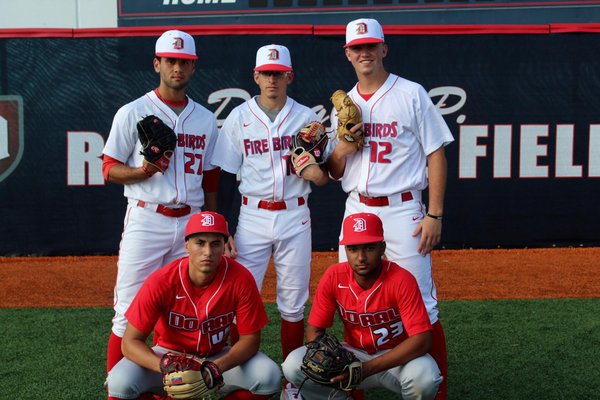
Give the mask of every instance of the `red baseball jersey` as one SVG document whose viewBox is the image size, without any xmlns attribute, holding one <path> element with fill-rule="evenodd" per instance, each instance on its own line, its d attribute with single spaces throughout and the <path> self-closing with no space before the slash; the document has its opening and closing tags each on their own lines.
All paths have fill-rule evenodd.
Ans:
<svg viewBox="0 0 600 400">
<path fill-rule="evenodd" d="M 197 354 L 201 356 L 209 356 L 220 352 L 226 344 L 232 322 L 236 319 L 238 330 L 241 335 L 255 333 L 259 331 L 269 322 L 254 279 L 249 271 L 239 263 L 227 257 L 222 257 L 217 274 L 211 284 L 204 288 L 199 288 L 192 284 L 188 274 L 189 258 L 184 257 L 167 265 L 150 275 L 143 285 L 126 313 L 127 321 L 142 332 L 148 334 L 154 329 L 158 345 L 176 351 Z"/>
<path fill-rule="evenodd" d="M 347 262 L 332 265 L 326 270 L 317 287 L 309 317 L 308 324 L 324 329 L 331 328 L 336 308 L 344 325 L 344 340 L 353 347 L 361 349 L 371 354 L 381 350 L 393 348 L 410 336 L 431 330 L 431 324 L 416 281 L 411 273 L 392 262 L 384 259 L 382 271 L 378 279 L 370 289 L 364 291 L 354 279 L 353 271 Z"/>
</svg>

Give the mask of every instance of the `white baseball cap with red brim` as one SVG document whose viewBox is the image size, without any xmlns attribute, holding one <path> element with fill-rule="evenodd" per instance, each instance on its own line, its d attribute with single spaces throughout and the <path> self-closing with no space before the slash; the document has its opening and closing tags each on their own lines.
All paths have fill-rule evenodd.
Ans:
<svg viewBox="0 0 600 400">
<path fill-rule="evenodd" d="M 384 41 L 384 36 L 382 27 L 377 20 L 362 18 L 349 22 L 346 27 L 346 43 L 343 48 L 364 44 L 383 43 Z"/>
<path fill-rule="evenodd" d="M 254 71 L 293 71 L 290 53 L 286 46 L 271 44 L 259 48 L 256 54 L 256 63 Z"/>
<path fill-rule="evenodd" d="M 197 59 L 195 43 L 192 36 L 182 31 L 176 30 L 170 30 L 165 32 L 157 39 L 155 47 L 155 53 L 156 57 L 163 57 L 181 59 L 190 59 L 195 60 Z"/>
</svg>

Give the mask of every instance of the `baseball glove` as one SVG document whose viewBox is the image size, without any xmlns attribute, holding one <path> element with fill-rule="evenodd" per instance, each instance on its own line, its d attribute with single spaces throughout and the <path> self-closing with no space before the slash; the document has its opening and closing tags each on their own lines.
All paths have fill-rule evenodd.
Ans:
<svg viewBox="0 0 600 400">
<path fill-rule="evenodd" d="M 215 393 L 223 384 L 223 379 L 222 374 L 217 365 L 210 361 L 203 359 L 199 359 L 191 355 L 167 353 L 161 358 L 160 369 L 163 375 L 164 391 L 171 397 L 175 399 L 201 399 L 210 398 L 211 394 Z"/>
<path fill-rule="evenodd" d="M 344 90 L 336 90 L 331 97 L 331 100 L 337 113 L 338 122 L 337 133 L 339 138 L 348 142 L 356 145 L 357 150 L 361 149 L 364 141 L 362 129 L 352 133 L 350 129 L 357 124 L 362 122 L 361 112 Z"/>
<path fill-rule="evenodd" d="M 164 124 L 161 119 L 153 115 L 149 115 L 137 123 L 138 137 L 142 146 L 141 153 L 147 162 L 153 165 L 163 173 L 167 169 L 171 157 L 174 151 L 177 141 L 177 137 L 175 133 L 171 128 Z"/>
<path fill-rule="evenodd" d="M 323 154 L 329 139 L 322 124 L 317 121 L 313 121 L 305 126 L 291 139 L 290 152 L 297 156 L 291 158 L 295 173 L 299 176 L 304 169 L 310 165 L 319 164 L 324 163 Z"/>
<path fill-rule="evenodd" d="M 317 383 L 343 390 L 349 391 L 358 386 L 362 380 L 362 364 L 352 352 L 344 348 L 335 337 L 326 333 L 317 337 L 317 339 L 306 344 L 307 350 L 302 361 L 301 369 L 308 378 Z M 332 383 L 331 378 L 348 372 L 348 379 L 341 382 Z"/>
</svg>

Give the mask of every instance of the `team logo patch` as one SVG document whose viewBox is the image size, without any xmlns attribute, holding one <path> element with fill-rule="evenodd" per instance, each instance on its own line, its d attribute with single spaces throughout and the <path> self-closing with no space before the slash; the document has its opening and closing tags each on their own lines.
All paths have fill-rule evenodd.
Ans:
<svg viewBox="0 0 600 400">
<path fill-rule="evenodd" d="M 356 33 L 359 35 L 365 34 L 369 32 L 368 31 L 367 24 L 363 22 L 358 22 L 360 23 L 357 23 Z"/>
<path fill-rule="evenodd" d="M 269 49 L 269 52 L 267 56 L 268 58 L 268 60 L 274 61 L 279 60 L 279 51 L 276 49 Z"/>
<path fill-rule="evenodd" d="M 367 230 L 367 227 L 366 220 L 362 218 L 355 218 L 354 220 L 355 222 L 353 226 L 354 233 L 355 232 L 363 232 Z"/>
<path fill-rule="evenodd" d="M 23 117 L 23 100 L 21 96 L 0 96 L 0 182 L 7 177 L 16 169 L 22 157 L 24 148 Z"/>
<path fill-rule="evenodd" d="M 182 50 L 184 47 L 184 40 L 182 39 L 183 38 L 175 37 L 173 41 L 173 49 L 178 50 Z"/>
<path fill-rule="evenodd" d="M 205 215 L 204 215 L 201 221 L 202 226 L 214 226 L 215 224 L 215 220 L 212 214 L 207 214 Z"/>
</svg>

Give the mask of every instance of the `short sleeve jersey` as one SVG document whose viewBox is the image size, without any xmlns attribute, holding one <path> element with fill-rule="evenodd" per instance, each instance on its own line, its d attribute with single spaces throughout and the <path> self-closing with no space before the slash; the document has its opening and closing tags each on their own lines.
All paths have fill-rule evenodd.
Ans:
<svg viewBox="0 0 600 400">
<path fill-rule="evenodd" d="M 240 174 L 239 190 L 242 195 L 258 197 L 268 200 L 281 201 L 308 195 L 311 191 L 310 183 L 296 175 L 291 164 L 289 150 L 291 138 L 303 127 L 311 121 L 320 121 L 313 110 L 300 104 L 288 97 L 284 106 L 273 122 L 257 104 L 257 96 L 232 109 L 220 130 L 213 162 L 227 172 Z"/>
<path fill-rule="evenodd" d="M 347 192 L 356 191 L 364 195 L 374 197 L 391 195 L 410 190 L 423 190 L 427 187 L 426 164 L 426 157 L 437 149 L 450 143 L 454 140 L 448 126 L 422 86 L 391 73 L 385 83 L 367 101 L 359 94 L 356 85 L 348 94 L 361 111 L 365 138 L 365 145 L 362 150 L 347 157 L 345 170 L 342 179 L 342 188 Z M 334 136 L 328 146 L 326 154 L 330 154 L 340 139 Z M 337 119 L 335 109 L 331 116 L 331 127 L 337 126 Z"/>
<path fill-rule="evenodd" d="M 431 330 L 431 324 L 416 281 L 411 273 L 392 262 L 384 260 L 381 274 L 370 289 L 364 290 L 355 281 L 352 269 L 347 262 L 332 265 L 326 270 L 318 284 L 308 321 L 311 325 L 324 329 L 331 328 L 336 309 L 344 325 L 344 340 L 352 346 L 363 350 L 371 354 L 386 349 L 392 349 L 408 337 Z"/>
<path fill-rule="evenodd" d="M 214 114 L 199 104 L 188 98 L 188 103 L 179 116 L 160 100 L 153 90 L 138 99 L 121 107 L 115 115 L 109 136 L 104 149 L 105 154 L 131 167 L 141 167 L 144 157 L 140 154 L 141 144 L 138 138 L 137 122 L 149 115 L 155 115 L 175 131 L 177 138 L 176 149 L 164 174 L 159 173 L 146 180 L 124 185 L 124 194 L 127 198 L 168 205 L 183 204 L 199 207 L 204 206 L 204 193 L 202 189 L 203 171 L 216 168 L 211 162 L 218 131 Z"/>
<path fill-rule="evenodd" d="M 248 270 L 236 261 L 226 257 L 222 257 L 217 275 L 210 285 L 202 289 L 193 285 L 189 277 L 189 257 L 184 257 L 169 264 L 155 272 L 146 280 L 126 313 L 127 321 L 142 332 L 148 334 L 154 329 L 158 339 L 157 345 L 177 351 L 197 354 L 203 356 L 209 356 L 220 352 L 227 343 L 231 325 L 236 318 L 238 330 L 241 335 L 259 332 L 269 322 L 254 279 Z"/>
</svg>

